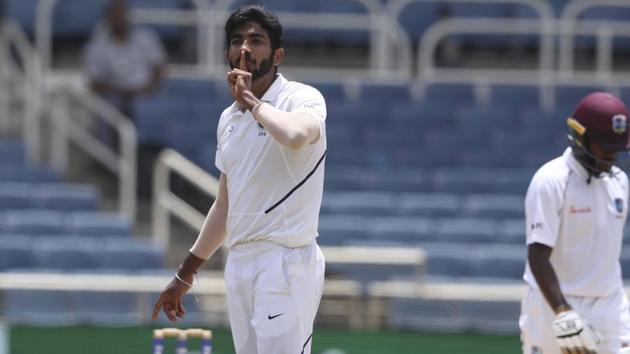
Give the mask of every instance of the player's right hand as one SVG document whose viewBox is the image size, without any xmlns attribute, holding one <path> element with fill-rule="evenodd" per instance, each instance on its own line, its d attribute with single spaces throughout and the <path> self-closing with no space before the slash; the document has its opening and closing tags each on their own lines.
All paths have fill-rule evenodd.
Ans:
<svg viewBox="0 0 630 354">
<path fill-rule="evenodd" d="M 189 289 L 191 287 L 174 278 L 167 286 L 165 290 L 160 295 L 153 308 L 152 319 L 156 321 L 162 308 L 169 321 L 176 322 L 177 318 L 183 318 L 186 313 L 182 303 L 182 298 Z"/>
<path fill-rule="evenodd" d="M 552 327 L 559 346 L 563 354 L 596 354 L 597 346 L 601 341 L 601 336 L 585 319 L 581 318 L 577 312 L 573 310 L 569 310 L 558 314 L 552 324 Z"/>
</svg>

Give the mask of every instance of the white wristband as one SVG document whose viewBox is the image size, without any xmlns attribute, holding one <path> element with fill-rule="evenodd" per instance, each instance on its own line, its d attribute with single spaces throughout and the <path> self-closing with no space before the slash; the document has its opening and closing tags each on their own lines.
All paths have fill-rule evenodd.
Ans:
<svg viewBox="0 0 630 354">
<path fill-rule="evenodd" d="M 179 276 L 177 272 L 175 274 L 175 278 L 184 284 L 190 287 L 193 287 L 193 284 L 189 283 L 185 281 Z"/>
</svg>

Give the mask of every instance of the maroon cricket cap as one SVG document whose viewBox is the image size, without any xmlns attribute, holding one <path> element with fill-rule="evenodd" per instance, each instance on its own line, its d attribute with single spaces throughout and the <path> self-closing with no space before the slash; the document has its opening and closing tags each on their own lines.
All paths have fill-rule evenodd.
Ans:
<svg viewBox="0 0 630 354">
<path fill-rule="evenodd" d="M 626 150 L 630 149 L 628 118 L 630 115 L 624 103 L 618 98 L 611 94 L 603 92 L 596 92 L 586 96 L 580 101 L 575 110 L 572 117 L 584 126 L 587 129 L 585 135 L 590 142 L 595 142 L 607 150 L 616 151 Z"/>
</svg>

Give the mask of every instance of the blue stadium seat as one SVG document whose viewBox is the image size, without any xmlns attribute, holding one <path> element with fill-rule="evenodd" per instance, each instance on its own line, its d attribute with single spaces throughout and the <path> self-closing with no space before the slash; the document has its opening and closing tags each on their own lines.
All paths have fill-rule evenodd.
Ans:
<svg viewBox="0 0 630 354">
<path fill-rule="evenodd" d="M 29 185 L 24 183 L 10 182 L 0 182 L 0 210 L 15 209 L 27 209 L 32 207 L 31 194 L 31 189 Z"/>
<path fill-rule="evenodd" d="M 424 99 L 423 101 L 434 106 L 454 107 L 471 106 L 475 101 L 475 97 L 472 84 L 442 84 L 434 83 L 428 85 L 426 88 Z"/>
<path fill-rule="evenodd" d="M 3 227 L 0 226 L 5 232 L 33 235 L 42 234 L 60 234 L 65 231 L 64 214 L 56 211 L 42 210 L 33 209 L 31 210 L 12 210 L 4 212 Z"/>
<path fill-rule="evenodd" d="M 0 242 L 0 271 L 2 271 L 20 268 L 29 268 L 34 266 L 35 262 L 32 250 L 31 250 L 29 242 L 23 238 L 13 237 L 13 235 L 5 235 L 0 238 L 3 242 Z"/>
<path fill-rule="evenodd" d="M 5 313 L 6 317 L 11 323 L 32 325 L 36 324 L 41 325 L 48 325 L 61 326 L 76 323 L 76 318 L 71 310 L 72 306 L 69 297 L 69 293 L 61 291 L 35 290 L 7 290 L 5 294 Z"/>
<path fill-rule="evenodd" d="M 116 214 L 110 214 L 98 212 L 75 212 L 69 214 L 67 220 L 67 231 L 71 234 L 91 236 L 122 236 L 126 237 L 131 235 L 132 226 L 128 220 Z"/>
<path fill-rule="evenodd" d="M 527 107 L 540 107 L 539 90 L 537 86 L 507 85 L 493 85 L 491 88 L 491 94 L 490 105 L 507 105 L 519 109 Z"/>
<path fill-rule="evenodd" d="M 411 101 L 410 89 L 408 85 L 394 85 L 372 84 L 363 84 L 360 88 L 360 92 L 359 99 L 366 102 L 375 100 L 381 103 L 388 102 L 391 104 L 396 103 L 405 103 Z"/>
<path fill-rule="evenodd" d="M 355 216 L 353 217 L 345 215 L 338 216 L 328 215 L 321 215 L 319 221 L 319 234 L 318 243 L 325 245 L 340 245 L 345 243 L 349 240 L 363 239 L 367 238 L 368 228 L 368 219 L 365 217 Z"/>
<path fill-rule="evenodd" d="M 477 194 L 467 196 L 463 201 L 463 213 L 468 216 L 477 217 L 502 218 L 516 218 L 524 216 L 524 196 L 520 195 L 494 194 Z"/>
<path fill-rule="evenodd" d="M 403 193 L 397 200 L 401 214 L 408 215 L 434 217 L 454 216 L 460 212 L 460 206 L 461 202 L 459 196 L 454 194 L 438 193 Z"/>
<path fill-rule="evenodd" d="M 605 89 L 601 87 L 593 86 L 556 86 L 555 92 L 556 94 L 556 108 L 562 112 L 567 116 L 572 113 L 574 108 L 575 108 L 582 98 L 591 93 L 599 91 L 605 91 Z"/>
<path fill-rule="evenodd" d="M 345 101 L 347 100 L 344 89 L 343 85 L 339 83 L 325 82 L 318 82 L 314 83 L 308 83 L 319 91 L 324 97 L 328 106 L 331 102 L 336 101 Z"/>
<path fill-rule="evenodd" d="M 450 217 L 452 218 L 443 218 L 434 221 L 434 231 L 437 239 L 443 242 L 449 242 L 453 241 L 466 243 L 467 242 L 476 242 L 491 241 L 495 238 L 496 232 L 496 226 L 494 221 L 487 219 Z"/>
<path fill-rule="evenodd" d="M 98 202 L 99 196 L 98 190 L 93 186 L 89 185 L 67 184 L 39 184 L 33 191 L 33 203 L 37 208 L 61 211 L 87 211 L 96 210 Z"/>
<path fill-rule="evenodd" d="M 92 292 L 87 291 L 83 292 L 72 293 L 72 297 L 76 304 L 75 310 L 78 320 L 82 323 L 103 325 L 107 324 L 124 325 L 122 324 L 132 325 L 136 324 L 140 320 L 136 312 L 137 294 L 120 292 Z"/>
<path fill-rule="evenodd" d="M 96 258 L 96 253 L 102 251 L 97 248 L 94 248 L 91 242 L 79 242 L 80 239 L 76 239 L 72 242 L 68 239 L 62 239 L 51 242 L 49 240 L 38 243 L 34 252 L 35 260 L 35 266 L 39 268 L 61 270 L 94 269 L 98 268 L 98 264 Z"/>
<path fill-rule="evenodd" d="M 414 243 L 426 241 L 435 241 L 435 234 L 433 231 L 433 223 L 431 219 L 418 217 L 405 217 L 395 216 L 393 217 L 382 217 L 371 220 L 369 231 L 369 236 L 371 240 L 386 241 L 400 243 L 401 245 L 408 246 Z"/>
<path fill-rule="evenodd" d="M 59 181 L 59 174 L 53 170 L 48 168 L 25 166 L 6 166 L 0 170 L 0 182 L 54 182 Z"/>
<path fill-rule="evenodd" d="M 23 142 L 19 140 L 0 139 L 0 159 L 4 164 L 17 165 L 23 165 L 26 161 L 26 149 Z"/>
<path fill-rule="evenodd" d="M 105 247 L 99 251 L 96 255 L 98 266 L 105 269 L 131 270 L 152 269 L 163 267 L 163 252 L 156 246 L 149 242 L 131 242 L 126 239 L 117 239 L 113 238 L 106 242 Z"/>
</svg>

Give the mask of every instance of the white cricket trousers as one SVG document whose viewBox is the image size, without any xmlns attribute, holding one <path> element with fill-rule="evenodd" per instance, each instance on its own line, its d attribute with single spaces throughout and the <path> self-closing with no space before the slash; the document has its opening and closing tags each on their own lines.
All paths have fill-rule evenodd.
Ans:
<svg viewBox="0 0 630 354">
<path fill-rule="evenodd" d="M 584 297 L 566 296 L 567 302 L 603 336 L 603 340 L 598 347 L 597 354 L 616 354 L 620 353 L 622 342 L 628 343 L 630 339 L 630 317 L 628 300 L 622 288 L 607 297 Z M 552 323 L 555 319 L 555 315 L 539 290 L 529 287 L 528 292 L 522 302 L 521 313 L 519 323 L 523 348 L 523 354 L 561 354 L 552 329 Z"/>
<path fill-rule="evenodd" d="M 310 354 L 313 331 L 313 324 L 323 291 L 325 264 L 323 254 L 315 242 L 307 246 L 299 248 L 289 248 L 265 241 L 258 241 L 233 246 L 229 252 L 224 275 L 227 291 L 227 298 L 230 322 L 236 354 Z"/>
</svg>

